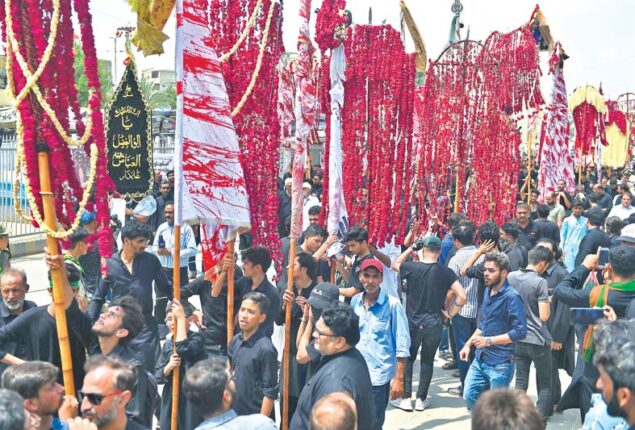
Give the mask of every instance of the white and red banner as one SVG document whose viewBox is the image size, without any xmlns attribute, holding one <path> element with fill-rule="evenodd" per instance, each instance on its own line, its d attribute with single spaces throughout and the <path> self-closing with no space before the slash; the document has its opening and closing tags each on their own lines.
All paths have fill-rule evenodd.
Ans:
<svg viewBox="0 0 635 430">
<path fill-rule="evenodd" d="M 200 220 L 204 269 L 209 270 L 224 255 L 226 242 L 234 240 L 237 228 L 250 228 L 249 202 L 243 172 L 239 159 L 239 146 L 232 119 L 228 95 L 217 54 L 210 43 L 207 8 L 201 6 L 201 2 L 196 0 L 177 0 L 176 62 L 177 86 L 177 118 L 174 168 L 175 172 L 175 224 L 180 226 L 184 220 Z"/>
<path fill-rule="evenodd" d="M 315 123 L 316 93 L 312 78 L 313 54 L 314 50 L 310 39 L 309 30 L 310 8 L 311 0 L 302 0 L 300 4 L 300 30 L 298 38 L 298 54 L 296 62 L 295 73 L 296 90 L 295 95 L 295 137 L 292 179 L 292 212 L 290 237 L 295 240 L 302 235 L 303 196 L 302 185 L 303 181 L 308 139 Z"/>
<path fill-rule="evenodd" d="M 554 83 L 552 91 L 550 104 L 546 107 L 544 117 L 540 140 L 540 150 L 539 161 L 540 165 L 538 189 L 543 200 L 546 193 L 551 192 L 557 189 L 557 181 L 561 179 L 565 181 L 567 191 L 572 193 L 575 189 L 574 167 L 572 158 L 569 151 L 569 135 L 570 129 L 568 113 L 567 95 L 565 83 L 558 53 L 558 46 L 550 59 L 550 71 L 553 75 Z"/>
</svg>

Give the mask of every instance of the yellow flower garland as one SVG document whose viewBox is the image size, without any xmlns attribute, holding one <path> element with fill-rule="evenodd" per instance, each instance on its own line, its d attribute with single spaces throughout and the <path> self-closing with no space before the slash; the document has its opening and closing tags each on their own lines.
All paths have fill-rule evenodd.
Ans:
<svg viewBox="0 0 635 430">
<path fill-rule="evenodd" d="M 19 50 L 19 44 L 13 32 L 13 25 L 10 8 L 11 0 L 7 0 L 5 3 L 7 46 L 7 74 L 10 91 L 15 95 L 15 87 L 12 74 L 13 60 L 11 53 L 15 55 L 21 70 L 27 80 L 23 89 L 15 96 L 16 100 L 16 109 L 27 96 L 29 92 L 33 92 L 42 108 L 48 115 L 60 136 L 70 146 L 83 146 L 88 140 L 92 131 L 91 109 L 89 105 L 85 132 L 79 140 L 74 140 L 66 133 L 55 112 L 43 96 L 37 82 L 43 72 L 51 57 L 58 30 L 60 5 L 58 0 L 53 0 L 53 11 L 50 32 L 46 47 L 40 64 L 35 73 L 32 74 L 26 61 Z M 89 95 L 92 99 L 95 93 L 95 88 L 89 88 Z"/>
<path fill-rule="evenodd" d="M 78 228 L 94 185 L 99 152 L 96 144 L 91 144 L 90 151 L 90 167 L 89 176 L 83 191 L 83 197 L 72 225 L 68 230 L 59 229 L 55 230 L 50 229 L 42 218 L 29 181 L 25 181 L 25 189 L 28 201 L 33 217 L 29 217 L 24 214 L 20 204 L 19 195 L 20 175 L 24 166 L 26 177 L 26 166 L 24 150 L 24 131 L 21 116 L 18 108 L 20 104 L 27 96 L 29 92 L 33 92 L 40 105 L 50 118 L 60 136 L 70 146 L 83 146 L 90 137 L 93 126 L 90 113 L 90 106 L 85 132 L 79 140 L 74 140 L 68 135 L 59 121 L 56 114 L 43 96 L 37 82 L 43 72 L 51 57 L 58 29 L 59 21 L 60 0 L 53 0 L 53 11 L 50 32 L 46 47 L 40 64 L 35 72 L 31 73 L 28 65 L 19 49 L 19 44 L 13 32 L 13 25 L 10 6 L 11 0 L 5 0 L 5 13 L 6 17 L 5 26 L 7 37 L 7 77 L 10 91 L 15 95 L 15 83 L 13 77 L 13 62 L 12 53 L 16 56 L 19 66 L 27 81 L 24 87 L 16 97 L 16 126 L 17 142 L 15 176 L 13 183 L 13 192 L 14 204 L 17 214 L 30 222 L 34 219 L 42 229 L 55 238 L 64 239 L 70 236 Z M 90 97 L 94 97 L 95 89 L 90 88 Z"/>
<path fill-rule="evenodd" d="M 255 22 L 258 13 L 262 5 L 262 0 L 258 0 L 244 30 L 235 44 L 228 52 L 222 55 L 219 59 L 221 63 L 225 62 L 233 55 L 237 52 L 239 48 L 242 44 L 249 33 Z"/>
</svg>

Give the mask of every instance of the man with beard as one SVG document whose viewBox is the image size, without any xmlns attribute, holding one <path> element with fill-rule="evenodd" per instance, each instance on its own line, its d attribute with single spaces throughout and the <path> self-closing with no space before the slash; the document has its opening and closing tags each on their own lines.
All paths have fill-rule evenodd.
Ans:
<svg viewBox="0 0 635 430">
<path fill-rule="evenodd" d="M 123 296 L 113 301 L 93 325 L 92 332 L 97 336 L 102 354 L 109 357 L 118 357 L 133 367 L 136 373 L 137 382 L 127 406 L 127 414 L 141 423 L 150 426 L 152 422 L 153 411 L 146 404 L 145 400 L 149 390 L 156 391 L 156 382 L 153 376 L 144 371 L 143 364 L 143 354 L 129 347 L 130 341 L 136 337 L 142 330 L 144 325 L 143 314 L 137 300 L 130 296 Z"/>
<path fill-rule="evenodd" d="M 1 275 L 0 282 L 0 289 L 2 296 L 2 301 L 0 304 L 0 327 L 8 324 L 24 312 L 37 306 L 34 302 L 25 300 L 25 296 L 29 289 L 26 273 L 20 269 L 14 268 L 10 268 Z M 19 342 L 9 342 L 3 345 L 4 350 L 17 357 L 21 357 L 24 355 L 23 348 Z M 0 375 L 7 367 L 7 365 L 0 363 Z"/>
<path fill-rule="evenodd" d="M 318 369 L 305 386 L 300 395 L 296 411 L 290 424 L 289 428 L 296 430 L 305 430 L 310 428 L 310 414 L 313 407 L 322 397 L 335 392 L 348 392 L 355 402 L 358 412 L 358 429 L 374 429 L 375 415 L 373 397 L 373 390 L 368 368 L 363 356 L 356 347 L 360 340 L 359 325 L 359 318 L 349 306 L 341 303 L 336 303 L 322 312 L 322 316 L 316 323 L 314 332 L 316 348 L 322 356 Z"/>
<path fill-rule="evenodd" d="M 197 363 L 187 371 L 183 385 L 184 395 L 205 419 L 195 430 L 277 430 L 275 423 L 269 418 L 259 414 L 239 416 L 232 408 L 236 395 L 236 387 L 231 374 L 224 361 L 219 359 L 209 359 Z"/>
<path fill-rule="evenodd" d="M 604 223 L 605 219 L 605 213 L 599 208 L 591 208 L 586 212 L 588 233 L 581 239 L 578 252 L 576 256 L 575 265 L 579 265 L 587 255 L 597 253 L 599 247 L 611 248 L 611 241 L 607 233 L 602 230 L 601 227 Z"/>
<path fill-rule="evenodd" d="M 38 423 L 37 430 L 44 430 L 64 428 L 64 424 L 60 423 L 60 418 L 64 420 L 72 417 L 76 412 L 77 402 L 72 396 L 64 396 L 64 387 L 58 381 L 59 372 L 58 368 L 49 363 L 41 361 L 31 361 L 8 369 L 2 376 L 2 387 L 18 393 L 24 400 L 24 410 L 32 417 L 29 421 Z"/>
<path fill-rule="evenodd" d="M 571 209 L 574 200 L 572 196 L 564 189 L 566 185 L 564 180 L 561 179 L 557 181 L 557 189 L 555 193 L 559 204 L 565 208 L 565 211 Z"/>
<path fill-rule="evenodd" d="M 539 226 L 534 223 L 530 216 L 530 208 L 528 204 L 523 202 L 519 202 L 516 207 L 516 221 L 519 231 L 517 242 L 528 250 L 534 246 L 538 238 L 542 236 L 542 233 Z"/>
<path fill-rule="evenodd" d="M 131 366 L 119 358 L 102 356 L 92 356 L 86 363 L 86 374 L 80 394 L 81 404 L 81 412 L 83 416 L 97 426 L 99 430 L 148 430 L 150 429 L 129 418 L 126 413 L 126 407 L 131 398 L 136 381 L 135 373 Z"/>
<path fill-rule="evenodd" d="M 591 254 L 586 257 L 580 266 L 576 267 L 574 271 L 557 286 L 554 292 L 554 297 L 570 307 L 602 307 L 607 305 L 612 307 L 616 315 L 621 318 L 625 316 L 627 308 L 635 297 L 635 248 L 623 245 L 610 249 L 609 254 L 609 260 L 606 266 L 606 278 L 611 280 L 605 285 L 599 285 L 589 290 L 579 288 L 587 278 L 591 271 L 598 269 L 599 254 Z M 598 369 L 589 361 L 593 352 L 592 337 L 595 325 L 590 325 L 579 346 L 579 353 L 575 371 L 571 382 L 558 405 L 558 410 L 564 410 L 572 408 L 579 408 L 583 422 L 586 414 L 589 410 L 595 382 L 599 376 Z M 587 342 L 582 341 L 587 338 Z"/>
<path fill-rule="evenodd" d="M 597 183 L 593 187 L 593 193 L 597 196 L 598 200 L 598 206 L 603 210 L 605 217 L 612 207 L 612 200 L 610 195 L 606 193 L 602 184 Z"/>
<path fill-rule="evenodd" d="M 618 321 L 606 323 L 598 328 L 595 338 L 596 351 L 592 360 L 599 370 L 599 376 L 595 385 L 597 389 L 601 391 L 604 400 L 607 405 L 607 413 L 612 416 L 624 418 L 630 426 L 630 430 L 635 430 L 635 360 L 632 359 L 635 355 L 635 320 L 618 320 Z"/>
<path fill-rule="evenodd" d="M 170 183 L 166 180 L 161 183 L 159 190 L 159 195 L 155 198 L 157 207 L 155 212 L 150 218 L 149 223 L 153 231 L 156 232 L 159 226 L 166 221 L 165 212 L 165 207 L 168 203 L 168 196 L 170 193 Z"/>
<path fill-rule="evenodd" d="M 507 282 L 507 276 L 509 272 L 509 262 L 507 256 L 499 253 L 485 254 L 484 267 L 484 274 L 486 289 L 481 310 L 481 315 L 476 330 L 464 345 L 459 354 L 459 358 L 465 362 L 469 359 L 471 346 L 476 347 L 475 357 L 471 364 L 466 377 L 463 397 L 467 404 L 468 409 L 473 409 L 480 395 L 487 390 L 498 388 L 508 388 L 514 375 L 514 343 L 525 338 L 527 334 L 527 324 L 523 300 L 519 293 Z"/>
</svg>

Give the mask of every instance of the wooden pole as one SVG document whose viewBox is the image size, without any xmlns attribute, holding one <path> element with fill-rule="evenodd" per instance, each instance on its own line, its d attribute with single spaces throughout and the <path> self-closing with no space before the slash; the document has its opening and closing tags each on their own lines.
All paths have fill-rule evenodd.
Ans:
<svg viewBox="0 0 635 430">
<path fill-rule="evenodd" d="M 281 430 L 288 430 L 289 392 L 288 394 L 289 386 L 290 349 L 291 343 L 291 315 L 292 305 L 285 308 L 285 339 L 283 361 L 283 386 L 282 425 Z M 296 253 L 296 238 L 291 235 L 290 240 L 290 246 L 289 255 L 287 291 L 293 291 L 294 266 Z"/>
<path fill-rule="evenodd" d="M 583 165 L 584 159 L 584 155 L 582 149 L 580 149 L 580 162 L 578 166 L 578 185 L 582 184 L 581 183 L 582 163 Z"/>
<path fill-rule="evenodd" d="M 72 361 L 64 300 L 64 292 L 62 272 L 61 267 L 51 271 L 51 277 L 53 284 L 53 299 L 55 314 L 56 329 L 59 344 L 63 379 L 66 394 L 76 396 L 73 374 Z M 44 214 L 44 220 L 48 228 L 52 230 L 57 230 L 57 224 L 54 199 L 51 189 L 48 151 L 48 147 L 42 144 L 37 147 L 39 180 L 41 189 L 40 194 L 42 199 Z M 47 247 L 51 257 L 57 257 L 60 253 L 56 239 L 47 233 L 46 238 Z"/>
<path fill-rule="evenodd" d="M 528 130 L 527 135 L 527 152 L 528 156 L 527 161 L 527 203 L 530 204 L 531 194 L 531 184 L 532 176 L 531 178 L 532 158 L 531 160 L 532 155 L 531 134 L 530 136 L 531 130 Z"/>
<path fill-rule="evenodd" d="M 173 264 L 173 294 L 174 300 L 180 301 L 180 260 L 181 238 L 181 229 L 180 225 L 174 225 L 174 241 Z M 177 366 L 172 373 L 172 383 L 173 387 L 172 396 L 171 425 L 171 430 L 178 430 L 178 424 L 179 394 L 180 388 L 180 366 Z M 176 340 L 177 326 L 178 322 L 174 318 L 173 329 L 173 352 L 176 353 Z"/>
<path fill-rule="evenodd" d="M 454 208 L 454 212 L 457 213 L 459 212 L 459 195 L 460 191 L 459 182 L 459 169 L 457 165 L 456 179 L 455 184 L 455 193 Z"/>
<path fill-rule="evenodd" d="M 228 346 L 231 341 L 234 335 L 234 268 L 230 267 L 227 271 L 227 336 L 227 340 Z M 227 243 L 227 254 L 234 256 L 234 240 Z"/>
<path fill-rule="evenodd" d="M 330 283 L 335 284 L 336 268 L 336 263 L 332 258 L 331 262 L 330 273 Z"/>
</svg>

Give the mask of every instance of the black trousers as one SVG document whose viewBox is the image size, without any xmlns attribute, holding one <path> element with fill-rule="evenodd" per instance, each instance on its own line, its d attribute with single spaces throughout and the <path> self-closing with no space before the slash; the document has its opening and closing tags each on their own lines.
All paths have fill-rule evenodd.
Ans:
<svg viewBox="0 0 635 430">
<path fill-rule="evenodd" d="M 537 406 L 543 417 L 545 419 L 552 415 L 553 411 L 553 393 L 552 382 L 553 378 L 552 369 L 552 355 L 550 345 L 540 345 L 518 342 L 516 344 L 514 357 L 516 362 L 516 388 L 527 392 L 531 364 L 533 361 L 536 371 L 536 380 L 538 395 L 538 399 Z"/>
<path fill-rule="evenodd" d="M 443 327 L 441 323 L 425 326 L 418 326 L 413 324 L 409 324 L 409 328 L 411 340 L 410 355 L 406 363 L 404 390 L 404 398 L 410 398 L 412 391 L 412 386 L 413 368 L 420 347 L 421 349 L 421 358 L 419 384 L 417 392 L 417 397 L 423 400 L 427 398 L 429 388 L 433 374 L 433 365 L 435 355 L 441 341 Z"/>
</svg>

